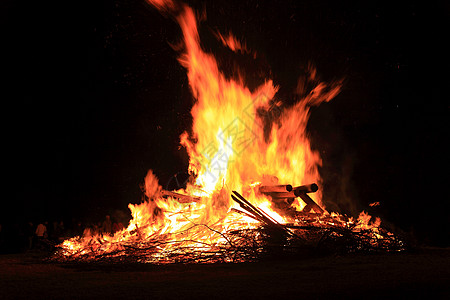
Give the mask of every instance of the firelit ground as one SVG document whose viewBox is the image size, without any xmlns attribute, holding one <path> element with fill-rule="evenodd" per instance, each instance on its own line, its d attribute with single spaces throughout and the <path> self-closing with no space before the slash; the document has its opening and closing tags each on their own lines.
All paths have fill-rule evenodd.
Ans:
<svg viewBox="0 0 450 300">
<path fill-rule="evenodd" d="M 385 254 L 333 256 L 302 258 L 296 260 L 238 264 L 190 265 L 178 265 L 160 266 L 137 264 L 64 264 L 45 263 L 37 253 L 30 254 L 0 255 L 0 299 L 195 299 L 301 299 L 305 298 L 364 299 L 406 298 L 412 296 L 425 299 L 450 299 L 450 249 L 427 248 L 409 252 Z"/>
</svg>

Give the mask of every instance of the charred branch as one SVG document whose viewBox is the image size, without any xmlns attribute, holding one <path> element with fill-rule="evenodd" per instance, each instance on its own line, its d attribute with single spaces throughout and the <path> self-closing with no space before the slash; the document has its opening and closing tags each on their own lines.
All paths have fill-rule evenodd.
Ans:
<svg viewBox="0 0 450 300">
<path fill-rule="evenodd" d="M 261 221 L 261 219 L 257 219 L 259 218 L 245 211 L 240 210 L 235 208 L 231 208 L 231 211 L 244 215 L 258 221 Z"/>
<path fill-rule="evenodd" d="M 233 190 L 234 196 L 233 194 L 231 195 L 232 199 L 240 205 L 242 209 L 243 209 L 250 213 L 250 214 L 255 216 L 259 220 L 267 225 L 272 228 L 275 229 L 282 231 L 286 233 L 292 234 L 289 230 L 280 224 L 275 220 L 272 218 L 262 210 L 254 206 L 247 200 L 241 195 L 237 192 Z"/>
</svg>

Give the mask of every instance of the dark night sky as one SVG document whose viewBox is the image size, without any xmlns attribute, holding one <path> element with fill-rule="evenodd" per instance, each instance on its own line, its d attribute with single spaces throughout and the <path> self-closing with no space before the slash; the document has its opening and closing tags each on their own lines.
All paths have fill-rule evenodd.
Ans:
<svg viewBox="0 0 450 300">
<path fill-rule="evenodd" d="M 192 102 L 185 71 L 177 62 L 177 53 L 170 47 L 181 39 L 178 25 L 141 1 L 116 0 L 53 4 L 6 1 L 1 3 L 3 73 L 8 76 L 3 89 L 3 126 L 7 184 L 2 201 L 1 218 L 7 220 L 75 218 L 100 218 L 116 209 L 127 211 L 127 203 L 141 201 L 140 185 L 148 169 L 153 169 L 164 187 L 174 173 L 186 171 L 187 159 L 184 150 L 178 148 L 179 134 L 190 126 L 190 109 Z M 380 200 L 381 206 L 372 212 L 406 231 L 414 230 L 421 240 L 448 244 L 448 216 L 445 210 L 448 199 L 448 95 L 443 93 L 448 85 L 446 32 L 448 28 L 449 6 L 442 4 L 396 4 L 364 3 L 348 5 L 318 1 L 293 1 L 219 1 L 190 1 L 198 9 L 206 9 L 207 18 L 200 30 L 206 49 L 221 54 L 221 62 L 226 69 L 228 58 L 239 60 L 240 66 L 249 74 L 248 85 L 255 86 L 267 75 L 280 85 L 279 99 L 292 99 L 298 78 L 309 62 L 313 63 L 324 80 L 345 78 L 342 93 L 331 102 L 312 110 L 310 130 L 314 147 L 321 151 L 324 163 L 322 174 L 325 181 L 325 197 L 335 200 L 331 205 L 345 212 L 367 208 L 369 203 Z M 210 29 L 233 33 L 259 54 L 257 62 L 245 57 L 234 57 L 213 39 Z"/>
</svg>

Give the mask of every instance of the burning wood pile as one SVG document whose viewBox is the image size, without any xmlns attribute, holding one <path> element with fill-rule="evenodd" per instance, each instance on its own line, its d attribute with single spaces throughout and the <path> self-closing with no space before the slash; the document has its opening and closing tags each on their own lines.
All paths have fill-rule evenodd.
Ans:
<svg viewBox="0 0 450 300">
<path fill-rule="evenodd" d="M 244 70 L 237 70 L 235 79 L 223 75 L 213 54 L 205 52 L 201 46 L 196 14 L 190 7 L 168 0 L 149 1 L 152 5 L 170 15 L 179 23 L 183 36 L 183 50 L 178 60 L 186 70 L 194 101 L 191 113 L 193 120 L 192 129 L 180 135 L 180 143 L 190 156 L 189 171 L 191 178 L 186 187 L 176 191 L 164 191 L 152 171 L 147 174 L 144 187 L 145 199 L 141 204 L 129 204 L 132 218 L 127 227 L 113 235 L 86 233 L 82 236 L 63 241 L 53 258 L 59 261 L 119 261 L 163 264 L 170 263 L 238 262 L 259 260 L 269 256 L 299 255 L 309 250 L 348 252 L 363 251 L 396 251 L 404 248 L 403 241 L 380 227 L 380 220 L 362 212 L 357 219 L 327 212 L 321 200 L 321 179 L 318 168 L 322 163 L 319 152 L 312 150 L 306 129 L 310 108 L 331 100 L 340 92 L 341 80 L 329 83 L 320 82 L 315 69 L 310 66 L 307 82 L 298 81 L 298 95 L 306 95 L 292 106 L 285 106 L 276 96 L 278 89 L 268 77 L 259 86 L 251 90 L 245 85 Z M 226 36 L 216 33 L 223 45 L 238 55 L 248 55 L 246 51 L 239 51 L 239 45 L 245 45 L 231 35 Z M 294 186 L 280 183 L 299 184 Z"/>
<path fill-rule="evenodd" d="M 207 263 L 256 261 L 275 256 L 279 258 L 300 255 L 314 251 L 338 253 L 391 251 L 404 250 L 405 244 L 393 234 L 381 228 L 378 220 L 373 223 L 369 223 L 370 216 L 362 214 L 358 220 L 326 212 L 307 195 L 318 190 L 317 184 L 293 187 L 289 185 L 259 186 L 259 193 L 270 195 L 273 204 L 277 206 L 279 212 L 283 211 L 292 216 L 295 222 L 289 223 L 279 222 L 267 212 L 251 203 L 235 190 L 230 196 L 239 207 L 232 207 L 228 214 L 233 217 L 236 224 L 229 224 L 229 228 L 224 230 L 219 222 L 212 224 L 197 223 L 185 216 L 186 224 L 185 228 L 176 232 L 164 233 L 160 230 L 148 235 L 147 228 L 131 227 L 112 236 L 101 235 L 78 237 L 61 244 L 53 259 L 62 262 L 74 261 L 101 262 L 139 262 L 160 264 L 169 263 Z M 172 201 L 178 201 L 184 205 L 194 205 L 199 202 L 200 198 L 162 190 L 160 193 Z M 302 211 L 294 211 L 289 204 L 296 196 L 306 200 Z M 184 215 L 182 210 L 174 214 Z M 246 224 L 242 219 L 249 220 Z"/>
</svg>

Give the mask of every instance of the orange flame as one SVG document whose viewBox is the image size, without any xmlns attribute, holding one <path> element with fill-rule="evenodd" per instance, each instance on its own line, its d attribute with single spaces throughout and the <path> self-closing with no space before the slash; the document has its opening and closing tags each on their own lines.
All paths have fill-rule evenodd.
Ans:
<svg viewBox="0 0 450 300">
<path fill-rule="evenodd" d="M 223 45 L 227 47 L 234 52 L 238 52 L 250 54 L 255 58 L 256 58 L 256 52 L 254 52 L 247 48 L 246 44 L 237 39 L 237 38 L 230 33 L 226 34 L 228 35 L 223 35 L 219 32 L 216 33 L 217 38 L 221 41 Z"/>
<path fill-rule="evenodd" d="M 340 82 L 332 84 L 319 83 L 300 101 L 291 107 L 282 110 L 279 102 L 274 100 L 278 87 L 269 79 L 253 91 L 245 86 L 240 78 L 227 78 L 220 70 L 214 56 L 202 50 L 194 11 L 190 7 L 177 5 L 171 0 L 147 0 L 159 10 L 173 13 L 182 30 L 184 46 L 184 51 L 179 58 L 181 65 L 185 67 L 195 102 L 191 111 L 193 118 L 191 134 L 184 132 L 180 137 L 180 143 L 185 147 L 190 158 L 189 171 L 195 180 L 177 193 L 199 197 L 201 201 L 190 203 L 181 203 L 172 197 L 163 198 L 157 177 L 150 170 L 145 179 L 145 194 L 148 200 L 140 204 L 130 204 L 132 219 L 127 228 L 111 236 L 90 235 L 65 241 L 62 246 L 67 255 L 81 255 L 92 248 L 99 253 L 110 253 L 116 250 L 122 250 L 130 243 L 158 238 L 157 248 L 160 254 L 153 257 L 149 261 L 163 261 L 165 251 L 186 247 L 206 248 L 211 249 L 228 242 L 222 233 L 234 228 L 254 228 L 259 222 L 244 215 L 230 213 L 230 209 L 235 206 L 230 197 L 231 190 L 237 190 L 279 222 L 294 222 L 272 210 L 269 198 L 256 192 L 254 187 L 263 184 L 284 184 L 301 185 L 315 182 L 321 184 L 318 168 L 321 164 L 319 153 L 312 150 L 306 130 L 310 107 L 329 101 L 340 92 Z M 223 42 L 233 49 L 243 49 L 243 45 L 230 38 L 220 36 Z M 370 217 L 362 212 L 358 221 L 362 229 L 375 225 L 369 223 Z M 312 198 L 323 207 L 320 193 L 314 193 Z M 293 206 L 300 210 L 305 206 L 298 197 Z M 317 82 L 316 69 L 310 68 L 311 79 Z M 280 113 L 276 119 L 269 118 L 275 109 Z M 264 132 L 268 127 L 271 132 Z"/>
</svg>

